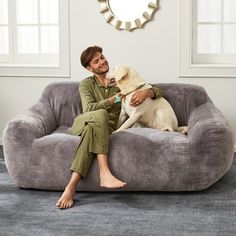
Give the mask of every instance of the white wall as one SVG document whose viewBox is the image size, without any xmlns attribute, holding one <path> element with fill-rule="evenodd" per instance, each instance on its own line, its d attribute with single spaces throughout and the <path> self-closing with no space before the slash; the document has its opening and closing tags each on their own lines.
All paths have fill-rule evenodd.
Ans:
<svg viewBox="0 0 236 236">
<path fill-rule="evenodd" d="M 179 57 L 179 11 L 179 1 L 168 0 L 160 1 L 161 8 L 155 13 L 153 21 L 147 24 L 144 29 L 131 32 L 122 32 L 116 31 L 113 27 L 106 23 L 103 15 L 99 13 L 99 3 L 95 0 L 86 1 L 70 0 L 71 4 L 70 8 L 71 14 L 70 22 L 71 74 L 71 78 L 6 78 L 0 78 L 0 138 L 7 122 L 15 116 L 34 104 L 39 98 L 45 86 L 54 81 L 74 80 L 79 81 L 88 76 L 87 71 L 80 66 L 79 60 L 81 51 L 88 46 L 97 44 L 104 48 L 104 54 L 110 62 L 110 66 L 120 63 L 125 63 L 131 65 L 136 68 L 145 79 L 150 82 L 160 83 L 165 82 L 198 84 L 204 87 L 213 101 L 224 114 L 232 127 L 236 138 L 236 110 L 234 104 L 236 100 L 235 90 L 236 88 L 236 79 L 230 79 L 224 78 L 220 79 L 208 78 L 187 78 L 183 79 L 178 77 Z"/>
</svg>

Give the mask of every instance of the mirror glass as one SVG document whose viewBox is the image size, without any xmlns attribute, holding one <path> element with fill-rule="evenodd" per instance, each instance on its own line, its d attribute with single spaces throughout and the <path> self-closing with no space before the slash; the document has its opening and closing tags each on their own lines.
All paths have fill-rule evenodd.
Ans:
<svg viewBox="0 0 236 236">
<path fill-rule="evenodd" d="M 148 5 L 150 2 L 150 0 L 109 0 L 108 2 L 110 10 L 112 11 L 113 15 L 117 17 L 119 20 L 124 21 L 132 21 L 138 18 L 148 9 Z"/>
</svg>

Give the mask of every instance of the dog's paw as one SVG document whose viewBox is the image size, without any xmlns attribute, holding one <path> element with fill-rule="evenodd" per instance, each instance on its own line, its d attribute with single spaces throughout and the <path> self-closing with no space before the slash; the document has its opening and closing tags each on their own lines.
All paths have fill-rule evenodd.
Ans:
<svg viewBox="0 0 236 236">
<path fill-rule="evenodd" d="M 188 134 L 188 127 L 187 126 L 183 126 L 185 127 L 181 127 L 183 128 L 181 132 L 186 135 Z"/>
<path fill-rule="evenodd" d="M 178 127 L 176 131 L 177 131 L 183 134 L 187 135 L 188 133 L 188 126 L 180 126 L 182 127 Z"/>
</svg>

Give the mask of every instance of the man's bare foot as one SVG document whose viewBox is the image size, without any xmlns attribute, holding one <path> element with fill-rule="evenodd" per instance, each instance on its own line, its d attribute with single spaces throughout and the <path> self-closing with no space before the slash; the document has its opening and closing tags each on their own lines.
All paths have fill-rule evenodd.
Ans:
<svg viewBox="0 0 236 236">
<path fill-rule="evenodd" d="M 74 189 L 69 186 L 67 186 L 64 191 L 62 195 L 58 201 L 57 200 L 56 206 L 62 209 L 64 209 L 71 208 L 73 205 L 73 199 L 75 191 Z"/>
<path fill-rule="evenodd" d="M 120 188 L 125 186 L 126 184 L 126 182 L 123 182 L 118 179 L 112 175 L 109 171 L 106 172 L 100 175 L 100 185 L 101 187 L 112 188 Z"/>
</svg>

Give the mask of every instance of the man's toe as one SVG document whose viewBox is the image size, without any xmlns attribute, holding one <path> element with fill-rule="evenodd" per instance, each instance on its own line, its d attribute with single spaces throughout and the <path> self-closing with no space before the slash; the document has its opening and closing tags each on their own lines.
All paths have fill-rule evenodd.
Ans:
<svg viewBox="0 0 236 236">
<path fill-rule="evenodd" d="M 59 199 L 56 204 L 57 207 L 59 207 L 61 203 L 61 201 Z"/>
<path fill-rule="evenodd" d="M 63 202 L 65 201 L 61 202 L 60 207 L 62 209 L 66 208 L 65 207 L 65 203 Z"/>
</svg>

